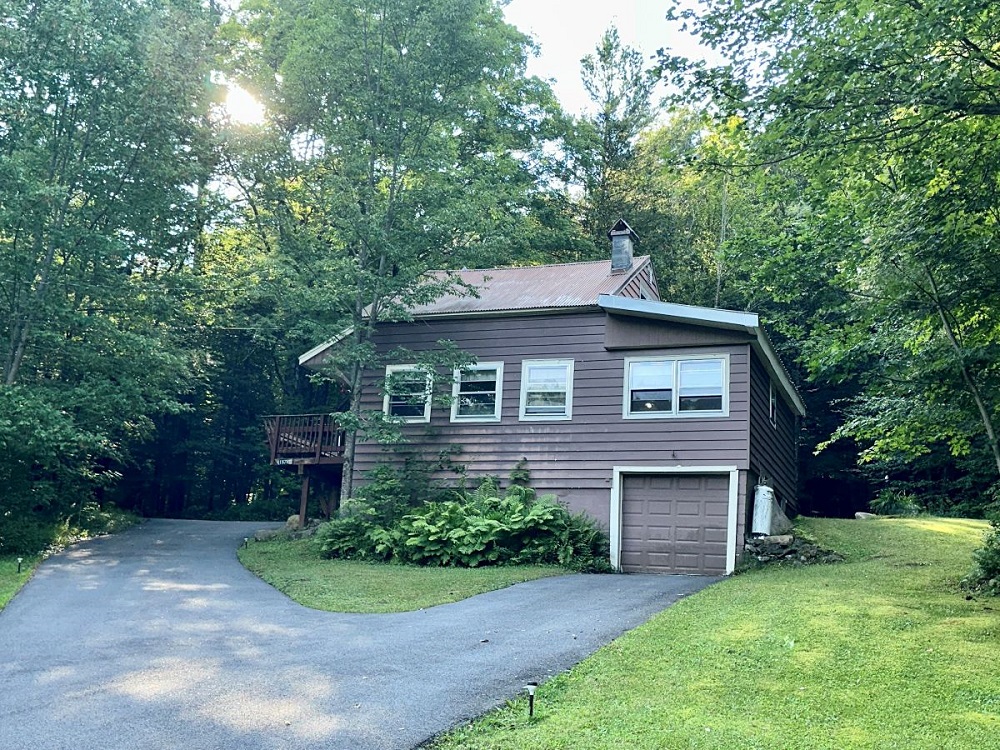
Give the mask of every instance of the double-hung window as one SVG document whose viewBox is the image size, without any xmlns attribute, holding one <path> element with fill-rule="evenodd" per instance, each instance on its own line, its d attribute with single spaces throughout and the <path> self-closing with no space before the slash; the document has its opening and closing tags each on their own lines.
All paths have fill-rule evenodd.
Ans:
<svg viewBox="0 0 1000 750">
<path fill-rule="evenodd" d="M 573 359 L 563 360 L 524 360 L 522 364 L 520 403 L 519 416 L 521 420 L 570 420 L 572 415 L 573 379 L 574 366 Z"/>
<path fill-rule="evenodd" d="M 407 422 L 430 422 L 432 380 L 430 374 L 414 365 L 389 365 L 386 369 L 383 410 L 387 416 L 401 419 Z"/>
<path fill-rule="evenodd" d="M 724 355 L 710 356 L 643 357 L 627 358 L 625 362 L 625 388 L 623 414 L 624 418 L 648 418 L 714 416 L 728 416 L 728 357 Z"/>
<path fill-rule="evenodd" d="M 462 370 L 455 370 L 453 384 L 451 422 L 499 422 L 501 417 L 503 374 L 503 362 L 498 362 L 473 364 Z"/>
</svg>

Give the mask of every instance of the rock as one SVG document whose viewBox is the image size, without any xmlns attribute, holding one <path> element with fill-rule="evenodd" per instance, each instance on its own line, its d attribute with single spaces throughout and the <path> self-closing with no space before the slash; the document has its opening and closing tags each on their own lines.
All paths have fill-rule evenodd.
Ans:
<svg viewBox="0 0 1000 750">
<path fill-rule="evenodd" d="M 777 535 L 747 539 L 745 547 L 746 554 L 761 563 L 789 563 L 795 565 L 838 562 L 844 560 L 841 556 L 834 552 L 821 548 L 814 544 L 790 535 Z"/>
<path fill-rule="evenodd" d="M 285 526 L 287 530 L 298 530 L 300 527 L 300 522 L 299 515 L 295 514 L 288 517 Z"/>
<path fill-rule="evenodd" d="M 794 543 L 794 536 L 790 534 L 783 534 L 781 535 L 775 535 L 760 537 L 759 541 L 782 546 L 788 546 Z"/>
<path fill-rule="evenodd" d="M 282 530 L 276 529 L 262 529 L 254 532 L 254 540 L 259 542 L 270 541 L 277 538 L 282 535 Z"/>
<path fill-rule="evenodd" d="M 868 520 L 878 518 L 877 514 L 870 513 L 866 512 L 855 512 L 855 520 Z"/>
</svg>

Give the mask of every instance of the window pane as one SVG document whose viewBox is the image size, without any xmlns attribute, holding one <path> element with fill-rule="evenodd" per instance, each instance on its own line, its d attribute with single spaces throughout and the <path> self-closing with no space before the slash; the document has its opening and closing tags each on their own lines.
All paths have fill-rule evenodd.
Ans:
<svg viewBox="0 0 1000 750">
<path fill-rule="evenodd" d="M 523 415 L 528 416 L 545 416 L 554 417 L 567 416 L 569 411 L 568 405 L 570 385 L 569 381 L 570 365 L 566 363 L 535 363 L 524 366 L 524 386 Z"/>
<path fill-rule="evenodd" d="M 673 383 L 673 361 L 657 361 L 655 362 L 632 362 L 630 366 L 630 389 L 634 390 L 639 389 L 645 390 L 666 389 L 672 389 Z"/>
<path fill-rule="evenodd" d="M 461 373 L 458 387 L 456 417 L 471 417 L 496 416 L 498 372 L 496 368 L 484 368 Z"/>
<path fill-rule="evenodd" d="M 722 411 L 722 396 L 689 396 L 681 395 L 678 400 L 678 407 L 679 411 Z"/>
<path fill-rule="evenodd" d="M 678 411 L 721 411 L 723 407 L 722 403 L 723 387 L 723 360 L 686 360 L 679 363 L 679 382 Z"/>
<path fill-rule="evenodd" d="M 531 415 L 562 415 L 566 413 L 566 392 L 539 392 L 530 392 L 526 393 L 525 414 Z"/>
<path fill-rule="evenodd" d="M 495 393 L 490 393 L 486 394 L 472 394 L 460 395 L 458 403 L 457 416 L 491 416 L 495 415 L 496 409 L 496 398 Z"/>
<path fill-rule="evenodd" d="M 668 389 L 663 389 L 659 390 L 632 390 L 630 400 L 630 409 L 631 413 L 655 412 L 670 412 L 672 409 L 672 390 Z"/>
<path fill-rule="evenodd" d="M 389 412 L 389 416 L 404 417 L 423 417 L 425 412 L 425 399 L 418 403 L 413 403 L 407 399 L 401 399 L 397 396 L 390 397 Z"/>
<path fill-rule="evenodd" d="M 629 413 L 634 414 L 671 412 L 673 408 L 674 363 L 671 359 L 659 361 L 638 361 L 629 363 Z"/>
<path fill-rule="evenodd" d="M 408 371 L 402 370 L 389 373 L 387 378 L 386 387 L 389 392 L 388 407 L 388 415 L 393 417 L 414 418 L 423 418 L 425 414 L 425 408 L 428 398 L 428 383 L 426 374 L 418 371 Z"/>
</svg>

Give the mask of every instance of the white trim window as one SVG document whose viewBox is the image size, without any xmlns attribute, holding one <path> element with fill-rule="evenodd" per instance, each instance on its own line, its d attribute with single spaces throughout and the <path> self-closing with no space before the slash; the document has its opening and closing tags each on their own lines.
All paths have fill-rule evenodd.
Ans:
<svg viewBox="0 0 1000 750">
<path fill-rule="evenodd" d="M 383 411 L 388 417 L 414 423 L 430 422 L 432 379 L 430 374 L 415 365 L 387 365 L 386 370 L 383 406 Z"/>
<path fill-rule="evenodd" d="M 461 370 L 454 370 L 453 383 L 451 417 L 451 422 L 499 422 L 501 418 L 503 375 L 503 362 L 475 363 Z"/>
<path fill-rule="evenodd" d="M 714 355 L 679 355 L 671 357 L 634 357 L 625 359 L 623 417 L 629 419 L 684 417 L 729 416 L 728 354 Z"/>
<path fill-rule="evenodd" d="M 572 416 L 574 362 L 571 358 L 560 360 L 523 360 L 522 365 L 519 416 L 520 420 L 570 420 Z"/>
</svg>

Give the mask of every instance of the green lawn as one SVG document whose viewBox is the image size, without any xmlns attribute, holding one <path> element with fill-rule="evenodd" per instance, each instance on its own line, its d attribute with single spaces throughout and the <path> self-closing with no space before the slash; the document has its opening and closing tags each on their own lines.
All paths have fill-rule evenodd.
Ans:
<svg viewBox="0 0 1000 750">
<path fill-rule="evenodd" d="M 20 575 L 18 571 L 17 555 L 0 555 L 0 609 L 3 609 L 15 594 L 28 579 L 41 558 L 37 556 L 23 556 Z"/>
<path fill-rule="evenodd" d="M 312 539 L 289 541 L 253 542 L 238 552 L 241 563 L 261 578 L 299 603 L 312 608 L 330 611 L 362 613 L 382 613 L 410 611 L 456 601 L 528 580 L 567 573 L 563 568 L 548 566 L 519 566 L 469 569 L 455 568 L 431 568 L 321 559 Z"/>
<path fill-rule="evenodd" d="M 988 525 L 975 521 L 917 518 L 867 521 L 813 520 L 803 525 L 824 545 L 841 551 L 849 558 L 845 564 L 804 568 L 768 568 L 734 577 L 682 601 L 538 689 L 535 721 L 528 722 L 525 700 L 519 700 L 437 741 L 436 750 L 588 748 L 766 750 L 892 750 L 983 750 L 1000 747 L 1000 600 L 966 600 L 957 588 Z"/>
</svg>

